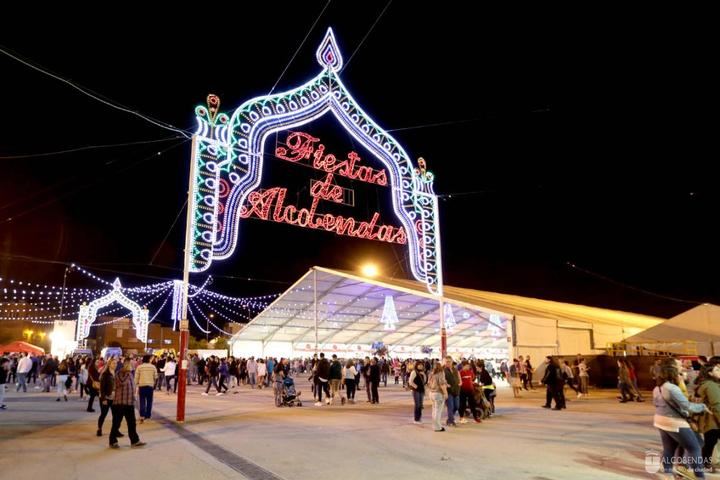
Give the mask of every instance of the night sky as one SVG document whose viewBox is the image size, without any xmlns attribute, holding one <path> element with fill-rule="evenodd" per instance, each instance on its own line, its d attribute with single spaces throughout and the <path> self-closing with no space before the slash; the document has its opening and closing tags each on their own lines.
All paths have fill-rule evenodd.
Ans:
<svg viewBox="0 0 720 480">
<path fill-rule="evenodd" d="M 247 99 L 268 93 L 279 78 L 276 93 L 296 86 L 319 73 L 314 53 L 329 26 L 333 28 L 347 66 L 341 77 L 361 107 L 402 144 L 413 160 L 422 155 L 436 176 L 435 189 L 440 196 L 445 284 L 670 316 L 694 305 L 663 297 L 720 303 L 716 276 L 720 262 L 713 227 L 720 202 L 709 145 L 710 125 L 702 116 L 715 113 L 709 93 L 709 36 L 702 27 L 679 30 L 680 18 L 654 23 L 642 18 L 592 22 L 583 16 L 570 24 L 547 13 L 520 17 L 470 9 L 471 2 L 392 2 L 381 17 L 387 2 L 334 2 L 325 10 L 288 69 L 282 74 L 326 2 L 263 3 L 255 9 L 214 14 L 197 11 L 193 23 L 146 15 L 117 16 L 117 25 L 76 19 L 31 27 L 15 35 L 3 31 L 2 48 L 125 107 L 186 130 L 194 130 L 194 106 L 204 103 L 208 93 L 218 94 L 228 115 Z M 3 103 L 0 169 L 0 276 L 62 284 L 63 262 L 76 262 L 108 279 L 119 274 L 127 286 L 181 277 L 185 212 L 171 229 L 186 196 L 190 143 L 133 115 L 115 110 L 6 56 L 0 55 Z M 409 273 L 405 248 L 256 220 L 244 221 L 238 248 L 231 259 L 213 263 L 214 290 L 240 296 L 280 292 L 313 265 L 349 269 L 374 259 L 385 274 L 403 277 Z M 262 188 L 284 184 L 297 193 L 315 175 L 308 169 L 269 158 Z M 341 154 L 358 148 L 346 132 L 326 120 L 303 127 Z M 389 211 L 389 196 L 357 184 L 356 217 L 365 220 L 373 210 Z M 6 158 L 89 146 L 159 140 L 163 141 L 48 156 Z M 71 275 L 68 286 L 92 286 L 79 274 Z M 305 206 L 310 202 L 305 191 L 295 203 Z M 192 282 L 200 284 L 207 275 L 196 275 Z M 386 223 L 399 223 L 386 213 Z"/>
</svg>

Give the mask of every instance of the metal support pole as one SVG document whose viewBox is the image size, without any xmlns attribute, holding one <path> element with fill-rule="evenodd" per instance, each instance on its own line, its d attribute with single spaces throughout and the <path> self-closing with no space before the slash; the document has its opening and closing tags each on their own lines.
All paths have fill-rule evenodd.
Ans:
<svg viewBox="0 0 720 480">
<path fill-rule="evenodd" d="M 318 354 L 318 316 L 317 293 L 317 270 L 313 269 L 313 284 L 314 306 L 314 318 L 315 340 L 315 353 Z"/>
<path fill-rule="evenodd" d="M 444 301 L 442 295 L 439 299 L 439 313 L 441 328 L 440 326 L 441 338 L 441 359 L 444 359 L 447 355 L 447 339 L 446 324 L 444 314 Z"/>
<path fill-rule="evenodd" d="M 192 237 L 193 233 L 192 228 L 192 209 L 194 192 L 195 170 L 195 163 L 197 144 L 197 138 L 194 134 L 192 138 L 191 159 L 189 176 L 185 242 L 184 255 L 183 278 L 182 309 L 182 315 L 180 323 L 180 346 L 179 359 L 180 365 L 178 383 L 177 407 L 176 418 L 178 422 L 184 422 L 185 418 L 186 388 L 187 368 L 188 368 L 187 353 L 189 337 L 188 310 L 189 276 L 190 264 L 192 256 Z"/>
</svg>

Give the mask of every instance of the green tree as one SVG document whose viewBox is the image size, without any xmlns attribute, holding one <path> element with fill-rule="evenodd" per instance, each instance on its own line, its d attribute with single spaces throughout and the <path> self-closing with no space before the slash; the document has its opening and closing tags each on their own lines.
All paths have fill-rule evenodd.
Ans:
<svg viewBox="0 0 720 480">
<path fill-rule="evenodd" d="M 227 339 L 223 337 L 219 337 L 216 341 L 214 345 L 214 349 L 222 349 L 227 350 L 229 349 L 229 345 Z"/>
<path fill-rule="evenodd" d="M 189 340 L 189 349 L 193 350 L 204 349 L 208 349 L 208 345 L 206 340 L 204 339 L 199 340 L 194 337 L 190 337 Z"/>
</svg>

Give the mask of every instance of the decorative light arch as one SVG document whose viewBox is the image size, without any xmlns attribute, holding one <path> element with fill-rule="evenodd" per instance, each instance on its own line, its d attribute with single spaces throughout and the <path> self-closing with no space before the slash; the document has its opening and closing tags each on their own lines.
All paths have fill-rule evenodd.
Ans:
<svg viewBox="0 0 720 480">
<path fill-rule="evenodd" d="M 118 278 L 112 283 L 113 289 L 110 293 L 93 301 L 89 305 L 84 304 L 80 306 L 77 328 L 76 341 L 79 342 L 88 337 L 90 327 L 96 319 L 98 310 L 116 302 L 132 312 L 132 319 L 136 332 L 136 337 L 145 344 L 147 342 L 147 338 L 149 319 L 149 313 L 147 309 L 140 306 L 122 293 L 122 287 Z"/>
<path fill-rule="evenodd" d="M 407 235 L 411 270 L 415 278 L 425 283 L 432 294 L 442 295 L 442 275 L 437 197 L 433 189 L 434 175 L 426 169 L 425 161 L 420 158 L 416 169 L 401 145 L 366 114 L 353 98 L 338 76 L 344 63 L 332 30 L 328 30 L 315 55 L 323 70 L 307 83 L 286 92 L 258 97 L 245 102 L 229 116 L 219 111 L 220 101 L 216 95 L 208 96 L 208 106 L 197 106 L 196 111 L 198 129 L 193 137 L 193 158 L 196 178 L 191 186 L 192 230 L 191 272 L 205 271 L 215 259 L 227 259 L 237 246 L 241 207 L 249 195 L 260 186 L 263 166 L 263 149 L 266 139 L 276 132 L 304 125 L 330 112 L 345 129 L 389 170 L 393 209 Z"/>
</svg>

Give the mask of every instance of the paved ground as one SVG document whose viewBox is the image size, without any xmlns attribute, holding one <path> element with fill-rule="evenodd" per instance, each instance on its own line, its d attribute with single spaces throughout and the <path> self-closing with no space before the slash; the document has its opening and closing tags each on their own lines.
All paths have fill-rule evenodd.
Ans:
<svg viewBox="0 0 720 480">
<path fill-rule="evenodd" d="M 157 393 L 154 420 L 139 426 L 140 437 L 149 444 L 145 449 L 130 449 L 127 437 L 121 439 L 122 450 L 108 450 L 106 437 L 95 437 L 96 414 L 86 412 L 75 393 L 68 402 L 54 402 L 54 394 L 7 392 L 8 411 L 0 411 L 0 479 L 20 480 L 48 477 L 61 479 L 196 478 L 208 479 L 245 478 L 252 480 L 314 480 L 318 478 L 415 480 L 434 479 L 503 478 L 532 480 L 654 478 L 645 472 L 645 450 L 660 450 L 659 436 L 652 427 L 652 403 L 618 404 L 614 392 L 593 392 L 590 399 L 570 401 L 566 411 L 550 411 L 540 408 L 545 396 L 541 390 L 526 393 L 522 399 L 514 400 L 509 389 L 499 389 L 496 416 L 480 424 L 466 424 L 443 433 L 434 433 L 429 425 L 431 409 L 427 406 L 422 427 L 412 424 L 412 399 L 399 385 L 380 389 L 380 406 L 363 402 L 355 405 L 314 407 L 310 401 L 300 408 L 277 408 L 272 405 L 272 392 L 239 388 L 237 394 L 203 397 L 197 385 L 189 388 L 187 422 L 181 425 L 175 423 L 175 396 Z M 301 380 L 299 387 L 307 397 L 310 387 Z"/>
</svg>

